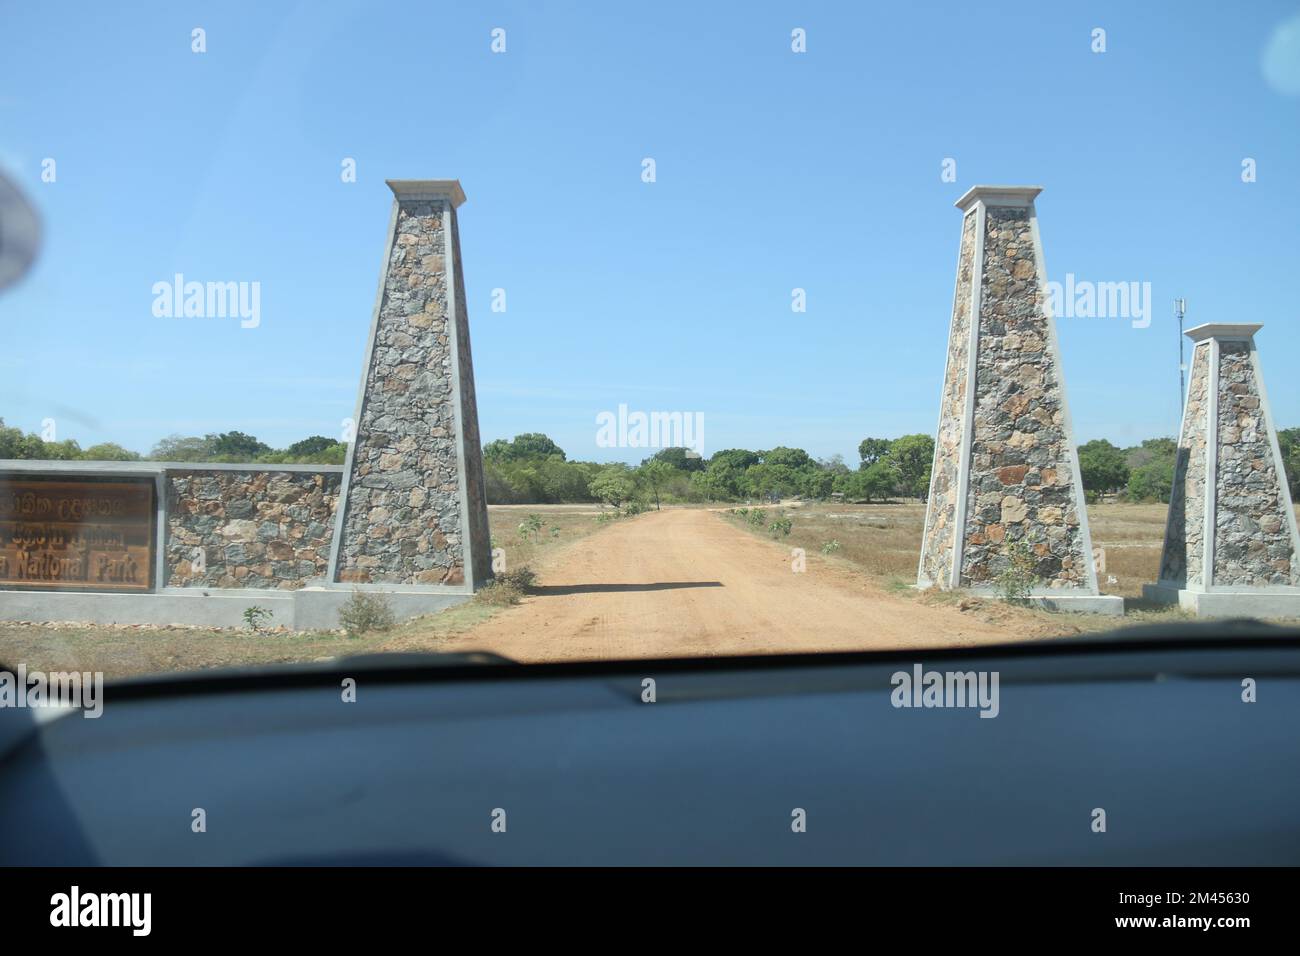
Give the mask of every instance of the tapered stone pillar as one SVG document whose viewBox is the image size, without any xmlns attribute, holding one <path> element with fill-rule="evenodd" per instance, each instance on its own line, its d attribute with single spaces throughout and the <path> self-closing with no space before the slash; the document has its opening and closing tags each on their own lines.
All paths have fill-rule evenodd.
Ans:
<svg viewBox="0 0 1300 956">
<path fill-rule="evenodd" d="M 389 181 L 394 197 L 382 278 L 373 315 L 355 418 L 356 433 L 347 453 L 330 563 L 330 581 L 472 591 L 490 577 L 491 559 L 479 433 L 456 209 L 465 199 L 458 180 Z"/>
<path fill-rule="evenodd" d="M 1054 320 L 1049 311 L 1046 276 L 1034 204 L 1040 187 L 974 186 L 955 204 L 963 213 L 955 292 L 932 475 L 918 577 L 918 587 L 965 588 L 990 595 L 1016 551 L 1029 551 L 1040 583 L 1032 591 L 1039 604 L 1063 610 L 1122 614 L 1122 598 L 1099 595 L 1075 446 L 1065 392 Z"/>
<path fill-rule="evenodd" d="M 1186 331 L 1194 346 L 1158 583 L 1145 588 L 1146 597 L 1186 608 L 1204 616 L 1300 616 L 1300 539 L 1271 411 L 1265 393 L 1254 337 L 1261 324 L 1205 324 Z"/>
</svg>

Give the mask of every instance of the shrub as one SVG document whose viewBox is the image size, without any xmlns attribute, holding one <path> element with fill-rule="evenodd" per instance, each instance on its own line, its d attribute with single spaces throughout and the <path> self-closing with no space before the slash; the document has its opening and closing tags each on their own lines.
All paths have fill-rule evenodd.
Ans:
<svg viewBox="0 0 1300 956">
<path fill-rule="evenodd" d="M 513 586 L 525 593 L 530 592 L 536 585 L 536 574 L 529 566 L 525 565 L 513 571 L 503 572 L 495 576 L 495 581 Z"/>
<path fill-rule="evenodd" d="M 764 510 L 756 508 L 748 513 L 747 521 L 753 527 L 758 528 L 762 526 L 764 522 Z"/>
<path fill-rule="evenodd" d="M 821 553 L 825 555 L 829 555 L 839 550 L 841 546 L 837 539 L 833 539 L 822 545 Z"/>
<path fill-rule="evenodd" d="M 768 529 L 773 537 L 777 537 L 788 536 L 792 529 L 792 520 L 784 514 L 780 514 L 769 524 Z"/>
<path fill-rule="evenodd" d="M 1142 466 L 1133 471 L 1128 483 L 1126 495 L 1130 501 L 1143 502 L 1167 502 L 1170 497 L 1175 467 L 1173 459 L 1161 459 Z"/>
<path fill-rule="evenodd" d="M 526 540 L 531 536 L 540 533 L 543 524 L 542 519 L 538 514 L 529 514 L 524 521 L 519 524 L 518 529 L 519 535 Z"/>
<path fill-rule="evenodd" d="M 355 638 L 372 631 L 382 631 L 390 629 L 395 624 L 395 617 L 387 596 L 378 592 L 367 593 L 354 589 L 352 596 L 340 609 L 339 614 L 340 623 L 348 637 Z"/>
<path fill-rule="evenodd" d="M 536 583 L 536 574 L 530 567 L 524 566 L 513 571 L 497 574 L 494 579 L 476 593 L 475 599 L 485 604 L 493 606 L 506 606 L 517 605 L 524 595 L 532 591 Z"/>
<path fill-rule="evenodd" d="M 248 627 L 255 632 L 259 632 L 264 621 L 270 620 L 273 616 L 273 611 L 267 608 L 256 605 L 252 605 L 243 611 L 243 618 Z"/>
<path fill-rule="evenodd" d="M 994 586 L 998 594 L 1009 603 L 1025 605 L 1029 603 L 1029 598 L 1033 588 L 1042 580 L 1037 571 L 1038 559 L 1029 540 L 1022 540 L 1011 544 L 1003 546 L 1000 553 L 1007 558 L 1008 564 L 994 579 Z"/>
</svg>

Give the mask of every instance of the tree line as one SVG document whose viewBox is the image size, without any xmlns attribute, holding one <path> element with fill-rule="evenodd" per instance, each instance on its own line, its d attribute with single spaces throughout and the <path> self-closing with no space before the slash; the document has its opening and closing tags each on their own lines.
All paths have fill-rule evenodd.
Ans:
<svg viewBox="0 0 1300 956">
<path fill-rule="evenodd" d="M 767 450 L 725 449 L 705 458 L 685 448 L 664 448 L 636 465 L 569 460 L 565 452 L 544 433 L 527 433 L 487 443 L 483 449 L 486 496 L 491 504 L 606 503 L 618 508 L 656 506 L 666 502 L 742 501 L 797 497 L 867 502 L 903 498 L 925 499 L 934 451 L 934 438 L 924 434 L 861 440 L 857 462 L 851 465 L 838 455 L 818 460 L 802 449 L 782 446 Z M 61 460 L 343 464 L 347 444 L 322 436 L 311 436 L 279 450 L 239 431 L 199 436 L 168 435 L 145 456 L 109 442 L 82 449 L 75 440 L 53 442 L 5 425 L 0 418 L 0 459 Z M 1178 447 L 1174 438 L 1161 436 L 1123 449 L 1102 438 L 1078 447 L 1082 485 L 1091 501 L 1104 497 L 1139 502 L 1168 502 Z M 1300 498 L 1300 427 L 1278 431 L 1285 471 L 1293 499 Z"/>
<path fill-rule="evenodd" d="M 1079 447 L 1080 472 L 1084 488 L 1091 499 L 1107 496 L 1117 496 L 1133 502 L 1168 502 L 1171 491 L 1177 456 L 1177 441 L 1169 436 L 1144 440 L 1140 444 L 1122 449 L 1104 439 L 1093 440 Z M 1283 465 L 1293 502 L 1300 496 L 1300 428 L 1279 429 L 1278 438 Z"/>
<path fill-rule="evenodd" d="M 0 417 L 0 459 L 96 461 L 158 461 L 279 464 L 286 463 L 343 464 L 348 445 L 323 436 L 312 436 L 278 450 L 247 434 L 237 431 L 199 436 L 172 435 L 160 440 L 146 456 L 112 442 L 96 444 L 84 449 L 75 440 L 47 441 L 33 433 L 23 433 L 20 429 L 6 426 Z"/>
<path fill-rule="evenodd" d="M 895 496 L 923 497 L 927 491 L 934 443 L 928 435 L 910 435 L 895 439 L 865 439 L 860 446 L 860 460 L 853 468 L 839 456 L 817 460 L 802 449 L 781 446 L 768 450 L 725 449 L 705 458 L 685 448 L 663 448 L 637 465 L 573 461 L 545 434 L 530 433 L 488 443 L 483 450 L 486 491 L 489 503 L 541 503 L 602 502 L 618 508 L 656 506 L 666 502 L 734 501 L 794 497 L 825 499 L 837 496 L 859 501 L 884 500 Z"/>
</svg>

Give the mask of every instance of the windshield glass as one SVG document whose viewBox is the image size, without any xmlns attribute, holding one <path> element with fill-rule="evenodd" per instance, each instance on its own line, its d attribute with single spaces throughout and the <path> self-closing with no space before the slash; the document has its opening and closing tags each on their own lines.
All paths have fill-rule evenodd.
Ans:
<svg viewBox="0 0 1300 956">
<path fill-rule="evenodd" d="M 1091 21 L 1064 10 L 780 5 L 533 6 L 324 3 L 178 11 L 164 3 L 65 17 L 41 5 L 8 6 L 0 51 L 0 663 L 118 677 L 395 652 L 489 652 L 521 662 L 928 648 L 1023 641 L 1222 616 L 1300 623 L 1300 398 L 1293 372 L 1300 334 L 1291 316 L 1300 198 L 1300 18 L 1283 7 L 1106 10 Z"/>
</svg>

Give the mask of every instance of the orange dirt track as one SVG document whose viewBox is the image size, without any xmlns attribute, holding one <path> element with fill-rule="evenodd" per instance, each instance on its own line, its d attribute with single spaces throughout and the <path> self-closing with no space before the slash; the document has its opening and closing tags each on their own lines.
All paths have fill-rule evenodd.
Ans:
<svg viewBox="0 0 1300 956">
<path fill-rule="evenodd" d="M 489 650 L 525 662 L 956 646 L 1003 641 L 1023 636 L 949 607 L 928 605 L 911 595 L 892 594 L 867 577 L 808 554 L 806 572 L 793 573 L 790 547 L 752 535 L 710 511 L 684 508 L 653 512 L 612 525 L 570 546 L 543 569 L 538 593 L 441 646 L 440 650 Z"/>
</svg>

